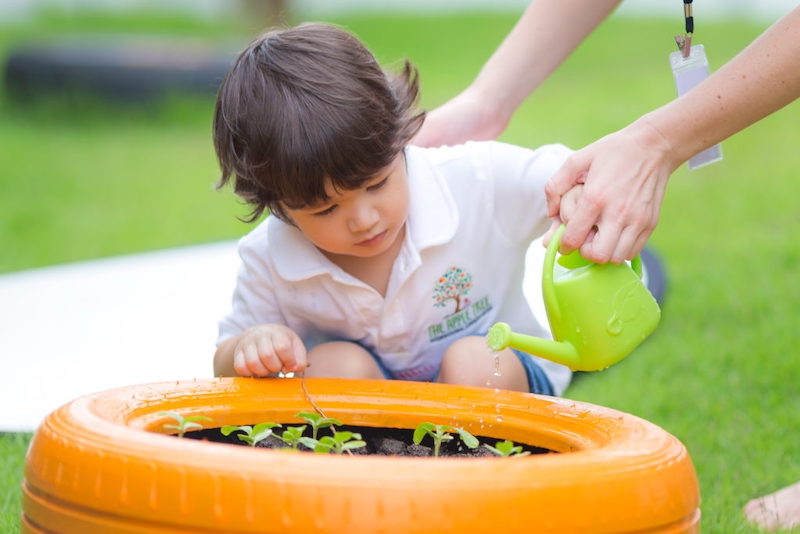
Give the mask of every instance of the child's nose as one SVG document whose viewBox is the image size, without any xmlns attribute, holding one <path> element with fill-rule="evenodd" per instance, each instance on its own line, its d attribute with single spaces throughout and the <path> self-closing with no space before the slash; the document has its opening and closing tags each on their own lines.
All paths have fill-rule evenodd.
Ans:
<svg viewBox="0 0 800 534">
<path fill-rule="evenodd" d="M 378 222 L 379 216 L 377 209 L 369 202 L 360 202 L 355 207 L 349 221 L 350 232 L 363 232 L 369 230 Z"/>
</svg>

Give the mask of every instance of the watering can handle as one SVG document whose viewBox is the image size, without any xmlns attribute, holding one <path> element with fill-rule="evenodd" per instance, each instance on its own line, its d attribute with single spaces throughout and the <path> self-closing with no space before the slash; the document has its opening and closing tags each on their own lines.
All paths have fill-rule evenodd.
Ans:
<svg viewBox="0 0 800 534">
<path fill-rule="evenodd" d="M 565 230 L 566 226 L 561 224 L 552 237 L 546 250 L 542 272 L 542 293 L 551 326 L 552 327 L 553 321 L 561 322 L 561 313 L 556 296 L 553 277 L 556 254 L 560 246 L 561 238 Z"/>
<path fill-rule="evenodd" d="M 643 271 L 641 255 L 638 255 L 631 260 L 631 266 L 632 270 L 636 273 L 639 278 L 641 279 L 643 275 Z"/>
<path fill-rule="evenodd" d="M 561 224 L 552 237 L 548 245 L 545 256 L 542 274 L 542 291 L 544 300 L 548 310 L 548 314 L 552 316 L 555 321 L 560 321 L 561 314 L 555 292 L 553 277 L 555 261 L 556 255 L 560 246 L 561 238 L 566 228 L 566 224 Z M 643 273 L 641 256 L 639 254 L 631 260 L 631 267 L 638 277 L 642 279 Z"/>
</svg>

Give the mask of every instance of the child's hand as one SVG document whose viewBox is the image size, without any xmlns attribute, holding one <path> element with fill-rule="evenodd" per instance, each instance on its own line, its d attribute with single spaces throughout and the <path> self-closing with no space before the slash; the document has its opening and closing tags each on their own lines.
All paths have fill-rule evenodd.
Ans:
<svg viewBox="0 0 800 534">
<path fill-rule="evenodd" d="M 566 223 L 570 220 L 572 216 L 577 210 L 578 201 L 581 195 L 583 184 L 577 184 L 570 189 L 567 193 L 563 195 L 561 201 L 559 209 L 559 218 L 561 222 Z"/>
<path fill-rule="evenodd" d="M 562 223 L 567 223 L 577 211 L 578 202 L 582 192 L 583 184 L 577 184 L 561 197 L 559 209 L 559 215 L 554 220 L 550 228 L 543 238 L 543 245 L 547 246 L 554 233 Z M 562 243 L 559 253 L 567 254 L 573 251 L 566 248 Z M 595 230 L 592 230 L 586 242 L 590 242 L 596 232 Z"/>
<path fill-rule="evenodd" d="M 233 351 L 233 367 L 240 376 L 263 377 L 280 372 L 286 373 L 303 371 L 307 367 L 306 349 L 300 337 L 292 330 L 284 325 L 276 324 L 263 324 L 251 328 L 240 335 Z"/>
</svg>

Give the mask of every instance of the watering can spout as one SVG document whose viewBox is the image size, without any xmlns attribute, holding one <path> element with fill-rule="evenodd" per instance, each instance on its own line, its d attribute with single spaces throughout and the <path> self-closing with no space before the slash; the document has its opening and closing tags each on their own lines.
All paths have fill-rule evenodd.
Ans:
<svg viewBox="0 0 800 534">
<path fill-rule="evenodd" d="M 567 341 L 555 341 L 528 335 L 513 332 L 508 324 L 500 322 L 493 325 L 487 335 L 487 342 L 491 351 L 499 351 L 510 348 L 533 354 L 564 365 L 574 370 L 580 368 L 580 359 L 576 347 Z"/>
</svg>

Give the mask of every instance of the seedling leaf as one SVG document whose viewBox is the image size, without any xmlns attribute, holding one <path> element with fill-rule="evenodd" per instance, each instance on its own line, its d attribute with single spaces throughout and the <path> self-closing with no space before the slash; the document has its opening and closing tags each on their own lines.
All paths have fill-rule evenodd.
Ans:
<svg viewBox="0 0 800 534">
<path fill-rule="evenodd" d="M 337 419 L 324 417 L 317 413 L 301 411 L 294 416 L 306 420 L 312 428 L 312 438 L 317 440 L 318 434 L 318 430 L 320 429 L 329 427 L 333 425 L 342 425 L 342 422 Z"/>
<path fill-rule="evenodd" d="M 248 426 L 226 425 L 221 428 L 221 433 L 225 436 L 231 435 L 230 434 L 235 431 L 242 431 L 248 433 L 252 432 L 252 427 Z"/>
<path fill-rule="evenodd" d="M 527 451 L 523 452 L 521 446 L 515 444 L 509 440 L 495 442 L 497 443 L 493 446 L 486 444 L 483 445 L 496 455 L 505 457 L 512 456 L 518 457 L 521 456 L 526 456 L 531 453 Z"/>
<path fill-rule="evenodd" d="M 272 433 L 272 428 L 282 426 L 277 423 L 268 422 L 258 424 L 254 427 L 247 425 L 238 426 L 234 425 L 225 425 L 220 430 L 223 435 L 227 436 L 236 431 L 243 432 L 237 435 L 238 439 L 245 442 L 254 447 L 259 442 L 269 437 Z"/>
<path fill-rule="evenodd" d="M 157 415 L 170 417 L 174 419 L 177 424 L 164 424 L 162 428 L 176 430 L 178 437 L 183 437 L 186 431 L 191 428 L 202 428 L 202 425 L 201 425 L 195 421 L 212 421 L 210 417 L 202 415 L 193 415 L 185 417 L 180 414 L 181 413 L 170 411 L 159 411 Z"/>
<path fill-rule="evenodd" d="M 469 432 L 463 429 L 455 427 L 454 430 L 458 433 L 461 440 L 468 448 L 473 449 L 479 446 L 479 440 Z"/>
<path fill-rule="evenodd" d="M 435 427 L 432 423 L 424 422 L 417 426 L 414 432 L 413 437 L 413 443 L 419 445 L 426 435 L 434 433 Z"/>
</svg>

